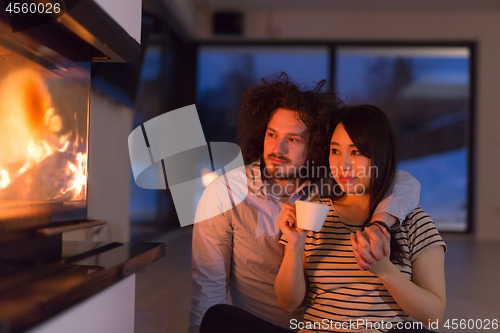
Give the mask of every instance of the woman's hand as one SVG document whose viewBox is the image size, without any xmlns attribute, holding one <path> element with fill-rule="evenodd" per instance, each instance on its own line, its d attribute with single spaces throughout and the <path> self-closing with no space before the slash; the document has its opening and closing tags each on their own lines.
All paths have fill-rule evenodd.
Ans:
<svg viewBox="0 0 500 333">
<path fill-rule="evenodd" d="M 387 272 L 389 272 L 393 265 L 390 259 L 390 233 L 384 228 L 381 230 L 375 226 L 375 228 L 366 228 L 364 232 L 357 231 L 356 234 L 351 234 L 351 243 L 353 247 L 353 252 L 360 268 L 361 269 L 367 269 L 374 274 L 378 276 Z"/>
<path fill-rule="evenodd" d="M 376 260 L 369 268 L 370 272 L 376 275 L 403 311 L 413 318 L 424 323 L 429 321 L 442 320 L 446 303 L 444 268 L 444 252 L 442 246 L 436 246 L 425 251 L 412 265 L 412 276 L 410 281 L 389 258 L 391 254 L 386 254 L 384 248 L 390 248 L 390 233 L 384 228 L 383 232 L 370 230 L 366 230 L 365 236 L 360 232 L 351 234 L 351 242 L 356 260 L 364 259 L 364 254 L 377 246 L 384 251 L 382 257 L 372 253 Z"/>
<path fill-rule="evenodd" d="M 362 270 L 370 269 L 372 264 L 373 264 L 383 255 L 390 255 L 390 247 L 383 249 L 376 243 L 371 244 L 369 236 L 367 233 L 368 230 L 372 230 L 374 232 L 379 232 L 381 235 L 381 229 L 377 224 L 373 224 L 368 226 L 362 231 L 355 234 L 351 234 L 351 243 L 356 242 L 353 246 L 355 257 L 359 268 Z M 366 242 L 362 242 L 362 247 L 359 247 L 358 242 L 359 244 L 358 237 L 363 237 Z"/>
<path fill-rule="evenodd" d="M 288 202 L 284 204 L 282 211 L 282 215 L 278 222 L 278 225 L 282 232 L 288 244 L 294 246 L 298 245 L 304 247 L 307 233 L 307 231 L 297 227 L 296 218 L 296 209 L 294 203 Z"/>
</svg>

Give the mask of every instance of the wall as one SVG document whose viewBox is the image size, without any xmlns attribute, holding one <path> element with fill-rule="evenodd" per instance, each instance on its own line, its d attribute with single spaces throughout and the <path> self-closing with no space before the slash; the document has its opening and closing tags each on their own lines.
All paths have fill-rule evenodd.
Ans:
<svg viewBox="0 0 500 333">
<path fill-rule="evenodd" d="M 83 333 L 95 332 L 118 333 L 134 333 L 135 289 L 135 274 L 133 274 L 84 301 L 73 306 L 45 322 L 30 330 L 28 333 L 49 333 L 60 332 Z"/>
<path fill-rule="evenodd" d="M 119 24 L 128 32 L 130 36 L 140 43 L 141 43 L 141 31 L 142 9 L 142 0 L 93 0 L 98 4 Z"/>
<path fill-rule="evenodd" d="M 88 186 L 88 218 L 100 220 L 108 222 L 105 226 L 68 232 L 63 235 L 64 240 L 84 240 L 130 242 L 130 224 L 129 211 L 131 170 L 128 149 L 128 136 L 132 130 L 133 114 L 132 110 L 95 91 L 91 91 L 89 107 Z"/>
<path fill-rule="evenodd" d="M 245 13 L 245 39 L 254 40 L 321 40 L 354 41 L 476 41 L 478 46 L 477 69 L 477 90 L 475 138 L 476 168 L 474 188 L 476 205 L 473 220 L 476 228 L 475 237 L 482 240 L 500 240 L 500 200 L 500 159 L 497 155 L 500 147 L 500 113 L 498 109 L 500 102 L 500 60 L 500 11 L 483 12 L 465 11 L 390 11 L 347 10 L 339 11 L 328 10 L 322 11 L 293 10 L 271 11 L 250 10 Z M 213 39 L 211 35 L 211 12 L 209 8 L 199 13 L 197 31 L 199 39 Z"/>
<path fill-rule="evenodd" d="M 196 7 L 195 0 L 163 0 L 168 9 L 172 14 L 175 18 L 176 22 L 182 26 L 183 31 L 187 36 L 194 37 L 196 33 Z"/>
</svg>

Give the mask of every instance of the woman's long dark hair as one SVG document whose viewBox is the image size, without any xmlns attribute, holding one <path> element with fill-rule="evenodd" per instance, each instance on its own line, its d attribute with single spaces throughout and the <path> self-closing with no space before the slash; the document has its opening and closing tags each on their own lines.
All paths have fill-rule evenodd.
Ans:
<svg viewBox="0 0 500 333">
<path fill-rule="evenodd" d="M 332 123 L 329 129 L 329 137 L 331 138 L 335 129 L 338 124 L 342 124 L 353 143 L 361 154 L 371 159 L 370 176 L 370 184 L 369 193 L 370 197 L 369 206 L 369 218 L 363 223 L 364 228 L 369 222 L 378 204 L 389 194 L 395 179 L 397 164 L 397 149 L 394 131 L 389 119 L 385 113 L 378 107 L 371 105 L 358 105 L 344 107 L 339 111 L 338 116 Z M 402 264 L 402 257 L 403 251 L 401 245 L 391 236 L 391 261 Z M 331 198 L 334 199 L 339 199 L 339 195 Z"/>
</svg>

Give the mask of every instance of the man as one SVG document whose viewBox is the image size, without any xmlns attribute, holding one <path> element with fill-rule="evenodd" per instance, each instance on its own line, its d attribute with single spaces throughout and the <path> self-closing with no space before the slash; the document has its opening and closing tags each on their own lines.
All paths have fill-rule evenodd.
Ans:
<svg viewBox="0 0 500 333">
<path fill-rule="evenodd" d="M 324 150 L 317 148 L 328 144 L 330 138 L 326 138 L 328 120 L 341 105 L 335 94 L 319 92 L 325 82 L 320 82 L 313 91 L 301 91 L 288 78 L 285 73 L 275 79 L 253 87 L 242 95 L 242 105 L 239 116 L 239 127 L 240 145 L 244 159 L 251 164 L 218 178 L 207 187 L 200 200 L 197 212 L 209 210 L 212 217 L 194 224 L 192 251 L 193 298 L 190 319 L 190 333 L 198 332 L 202 317 L 208 308 L 216 304 L 226 303 L 228 290 L 232 300 L 232 304 L 276 325 L 289 329 L 291 319 L 301 320 L 303 311 L 299 308 L 291 313 L 286 313 L 279 307 L 274 290 L 274 282 L 283 258 L 283 248 L 279 243 L 280 232 L 277 224 L 283 204 L 299 199 L 308 200 L 318 195 L 318 187 L 310 185 L 326 176 L 317 174 L 326 170 L 327 161 Z M 398 219 L 402 221 L 418 204 L 420 186 L 414 178 L 406 174 L 398 176 L 392 195 L 384 200 L 371 220 L 380 220 L 392 226 Z M 248 194 L 242 202 L 229 208 L 222 198 L 227 195 L 234 196 L 240 190 L 227 186 L 227 179 L 242 179 L 241 184 L 248 188 Z"/>
</svg>

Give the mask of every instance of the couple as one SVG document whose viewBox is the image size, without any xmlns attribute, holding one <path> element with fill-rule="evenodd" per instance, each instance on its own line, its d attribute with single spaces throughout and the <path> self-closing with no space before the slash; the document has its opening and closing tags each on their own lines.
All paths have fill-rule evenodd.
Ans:
<svg viewBox="0 0 500 333">
<path fill-rule="evenodd" d="M 254 87 L 243 94 L 239 130 L 243 155 L 247 161 L 256 161 L 244 169 L 249 194 L 244 201 L 228 210 L 220 208 L 219 198 L 231 190 L 218 178 L 207 187 L 199 204 L 221 212 L 212 218 L 195 224 L 193 231 L 193 298 L 189 332 L 197 332 L 203 315 L 211 308 L 203 320 L 202 331 L 235 332 L 286 332 L 300 328 L 325 329 L 316 325 L 326 319 L 329 324 L 327 330 L 349 332 L 344 327 L 335 329 L 335 325 L 366 318 L 370 322 L 410 320 L 410 316 L 427 324 L 429 319 L 440 318 L 444 310 L 444 250 L 440 245 L 444 246 L 429 217 L 418 208 L 419 184 L 410 175 L 395 171 L 396 165 L 394 136 L 387 118 L 379 109 L 369 106 L 339 109 L 340 105 L 334 94 L 320 92 L 323 81 L 312 91 L 301 91 L 283 75 L 276 79 Z M 296 199 L 315 200 L 332 207 L 322 231 L 308 233 L 296 227 L 293 203 Z M 336 183 L 329 190 L 314 185 L 321 180 L 317 172 L 303 177 L 296 171 L 305 166 L 308 170 L 329 164 Z M 377 166 L 377 177 L 356 176 L 358 171 L 369 166 Z M 211 306 L 226 303 L 228 291 L 236 308 L 227 306 Z M 357 183 L 368 189 L 365 193 L 354 193 Z M 366 321 L 353 331 L 370 330 Z M 391 237 L 385 225 L 392 226 Z"/>
</svg>

